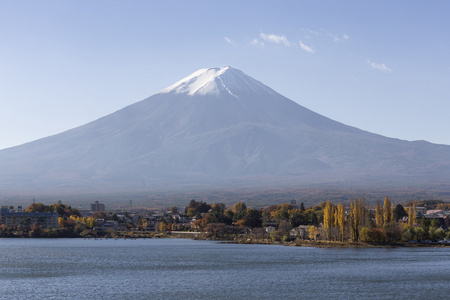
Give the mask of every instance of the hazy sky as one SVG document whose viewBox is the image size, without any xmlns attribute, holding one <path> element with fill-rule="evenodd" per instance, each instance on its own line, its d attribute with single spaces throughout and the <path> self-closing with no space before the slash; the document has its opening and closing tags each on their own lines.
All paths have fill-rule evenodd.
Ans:
<svg viewBox="0 0 450 300">
<path fill-rule="evenodd" d="M 450 145 L 450 1 L 167 1 L 81 1 L 14 1 L 0 0 L 0 149 L 13 146 L 67 130 L 94 120 L 154 94 L 200 68 L 231 66 L 264 83 L 283 95 L 314 111 L 343 123 L 386 136 L 409 140 L 426 140 Z"/>
</svg>

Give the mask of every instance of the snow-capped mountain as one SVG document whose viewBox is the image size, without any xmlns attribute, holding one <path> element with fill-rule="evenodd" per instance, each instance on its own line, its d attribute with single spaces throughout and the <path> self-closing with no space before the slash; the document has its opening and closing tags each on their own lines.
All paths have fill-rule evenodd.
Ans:
<svg viewBox="0 0 450 300">
<path fill-rule="evenodd" d="M 278 185 L 301 185 L 314 183 L 341 182 L 377 183 L 446 182 L 450 179 L 450 146 L 432 144 L 424 141 L 410 142 L 388 138 L 339 123 L 311 111 L 284 97 L 260 82 L 231 67 L 201 69 L 151 97 L 90 123 L 56 135 L 0 151 L 0 192 L 25 190 L 84 191 L 127 191 L 201 185 L 212 187 L 227 184 Z"/>
</svg>

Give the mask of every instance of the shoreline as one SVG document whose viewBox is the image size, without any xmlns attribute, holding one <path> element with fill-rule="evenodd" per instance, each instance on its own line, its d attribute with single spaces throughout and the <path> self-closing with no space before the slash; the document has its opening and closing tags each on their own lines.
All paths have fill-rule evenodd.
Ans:
<svg viewBox="0 0 450 300">
<path fill-rule="evenodd" d="M 360 242 L 343 242 L 321 241 L 310 241 L 278 242 L 253 241 L 247 242 L 228 240 L 230 241 L 224 240 L 219 243 L 230 244 L 246 244 L 277 245 L 299 247 L 329 248 L 408 248 L 421 247 L 423 248 L 450 247 L 450 244 L 430 243 L 397 243 L 375 244 Z"/>
<path fill-rule="evenodd" d="M 10 236 L 2 236 L 0 239 L 4 238 L 21 239 L 25 238 L 28 239 L 40 238 L 47 239 L 59 239 L 63 238 L 78 239 L 140 239 L 163 238 L 176 238 L 196 240 L 205 240 L 214 241 L 225 244 L 244 244 L 267 245 L 275 245 L 299 247 L 330 248 L 407 248 L 420 247 L 425 248 L 450 247 L 449 243 L 445 244 L 436 242 L 414 242 L 380 243 L 380 244 L 361 242 L 353 242 L 349 241 L 345 242 L 320 240 L 302 240 L 298 239 L 293 241 L 286 242 L 278 241 L 274 241 L 269 238 L 257 238 L 246 236 L 237 236 L 230 238 L 208 238 L 204 232 L 181 232 L 152 233 L 148 232 L 145 233 L 141 232 L 121 232 L 116 235 L 88 236 L 74 236 L 70 237 L 58 236 L 48 237 Z"/>
<path fill-rule="evenodd" d="M 349 242 L 330 241 L 320 240 L 316 241 L 310 240 L 297 240 L 289 242 L 273 241 L 269 239 L 258 239 L 247 237 L 239 237 L 232 239 L 213 239 L 202 236 L 202 232 L 198 232 L 195 237 L 187 235 L 180 233 L 173 234 L 168 232 L 164 237 L 160 236 L 159 238 L 182 238 L 217 241 L 226 244 L 250 244 L 273 245 L 293 246 L 300 247 L 332 248 L 401 248 L 422 247 L 426 248 L 435 247 L 450 247 L 450 244 L 434 243 L 419 243 L 421 242 L 413 243 L 408 242 L 386 243 L 378 244 L 362 242 Z"/>
</svg>

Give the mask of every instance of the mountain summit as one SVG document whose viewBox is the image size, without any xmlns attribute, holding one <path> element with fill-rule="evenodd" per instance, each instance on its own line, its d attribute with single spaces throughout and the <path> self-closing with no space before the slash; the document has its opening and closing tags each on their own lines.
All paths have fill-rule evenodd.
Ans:
<svg viewBox="0 0 450 300">
<path fill-rule="evenodd" d="M 320 183 L 358 183 L 363 185 L 428 183 L 445 182 L 450 179 L 450 146 L 432 144 L 425 142 L 410 142 L 388 138 L 345 125 L 320 115 L 286 98 L 260 82 L 231 67 L 200 70 L 152 96 L 92 122 L 65 132 L 22 145 L 0 151 L 0 179 L 0 193 L 13 193 L 19 191 L 49 191 L 53 193 L 76 192 L 101 192 L 116 191 L 129 192 L 153 189 L 192 188 L 212 188 L 224 185 L 265 186 L 297 186 Z"/>
<path fill-rule="evenodd" d="M 227 67 L 217 68 L 201 69 L 167 88 L 161 91 L 160 93 L 165 93 L 186 94 L 192 96 L 209 96 L 213 95 L 217 96 L 227 94 L 239 98 L 239 95 L 258 92 L 257 93 L 263 92 L 271 94 L 275 94 L 277 93 L 260 82 L 248 76 L 239 70 L 226 66 Z"/>
</svg>

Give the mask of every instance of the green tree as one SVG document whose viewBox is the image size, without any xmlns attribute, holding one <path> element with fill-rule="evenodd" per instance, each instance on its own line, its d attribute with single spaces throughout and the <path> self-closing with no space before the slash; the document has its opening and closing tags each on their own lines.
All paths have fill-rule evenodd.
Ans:
<svg viewBox="0 0 450 300">
<path fill-rule="evenodd" d="M 307 225 L 311 225 L 318 226 L 319 224 L 319 219 L 316 213 L 313 209 L 310 209 L 306 211 Z"/>
<path fill-rule="evenodd" d="M 387 224 L 384 228 L 384 230 L 386 234 L 387 241 L 394 243 L 400 241 L 402 236 L 402 232 L 399 226 L 399 223 L 395 221 L 391 221 L 391 222 Z"/>
<path fill-rule="evenodd" d="M 226 209 L 226 208 L 225 204 L 221 203 L 215 203 L 217 204 L 212 204 L 211 206 L 211 210 L 214 211 L 220 212 L 223 213 Z"/>
<path fill-rule="evenodd" d="M 430 227 L 434 228 L 435 229 L 441 228 L 439 227 L 441 226 L 438 220 L 433 218 L 434 219 L 431 219 L 430 223 Z"/>
<path fill-rule="evenodd" d="M 105 212 L 97 211 L 98 212 L 94 212 L 91 217 L 95 219 L 102 219 L 106 220 L 107 218 L 107 216 Z"/>
<path fill-rule="evenodd" d="M 414 228 L 408 225 L 406 225 L 403 229 L 402 234 L 401 241 L 406 242 L 408 242 L 416 239 L 416 234 Z"/>
<path fill-rule="evenodd" d="M 432 240 L 439 240 L 444 238 L 445 236 L 445 232 L 442 228 L 436 227 L 430 227 L 429 230 L 429 238 Z"/>
<path fill-rule="evenodd" d="M 307 219 L 305 213 L 300 210 L 292 210 L 290 214 L 289 220 L 290 222 L 293 227 L 297 227 L 300 225 L 306 225 L 307 223 Z"/>
<path fill-rule="evenodd" d="M 179 211 L 177 206 L 171 206 L 169 210 L 174 214 L 178 214 Z"/>
<path fill-rule="evenodd" d="M 402 218 L 407 216 L 408 214 L 404 208 L 403 205 L 399 204 L 397 204 L 394 209 L 394 220 L 397 221 Z"/>
<path fill-rule="evenodd" d="M 191 200 L 187 208 L 187 209 L 191 208 L 195 208 L 199 213 L 206 213 L 211 209 L 211 205 L 209 205 L 206 203 L 202 201 L 198 202 L 193 199 L 194 200 Z"/>
<path fill-rule="evenodd" d="M 373 228 L 363 227 L 360 232 L 360 239 L 362 242 L 373 243 L 384 243 L 387 239 L 384 229 L 380 228 Z"/>
<path fill-rule="evenodd" d="M 301 202 L 299 210 L 302 212 L 306 211 L 305 210 L 304 204 L 305 203 Z"/>
<path fill-rule="evenodd" d="M 187 212 L 188 217 L 192 219 L 193 218 L 200 219 L 201 217 L 201 213 L 196 209 L 198 208 L 192 207 L 188 207 Z"/>
<path fill-rule="evenodd" d="M 246 212 L 245 219 L 244 217 L 245 222 L 245 226 L 252 227 L 261 227 L 262 225 L 262 215 L 260 210 L 248 208 Z"/>
</svg>

